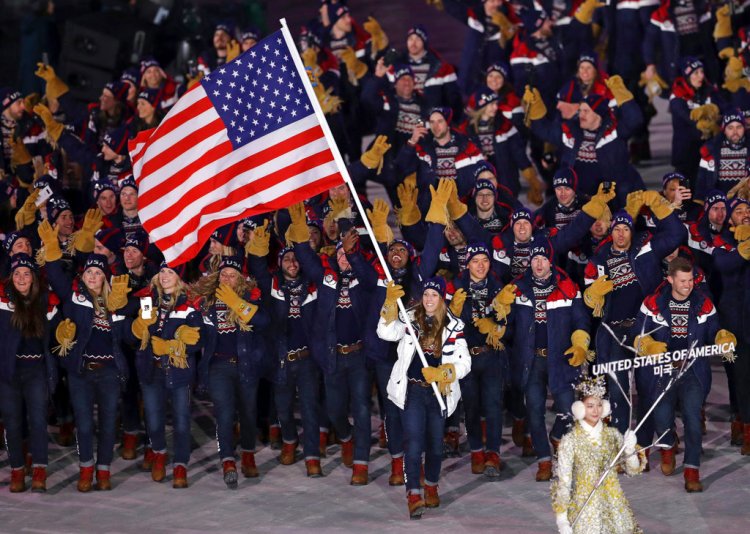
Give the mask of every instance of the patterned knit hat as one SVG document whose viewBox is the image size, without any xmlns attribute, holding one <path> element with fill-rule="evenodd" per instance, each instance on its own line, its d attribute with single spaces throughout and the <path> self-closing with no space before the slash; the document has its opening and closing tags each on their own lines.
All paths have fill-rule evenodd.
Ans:
<svg viewBox="0 0 750 534">
<path fill-rule="evenodd" d="M 514 211 L 511 217 L 511 227 L 517 222 L 521 220 L 527 220 L 530 224 L 532 219 L 530 211 L 524 207 L 520 207 Z"/>
<path fill-rule="evenodd" d="M 487 179 L 480 179 L 476 181 L 474 189 L 474 197 L 482 190 L 490 190 L 495 195 L 497 190 L 493 182 Z"/>
<path fill-rule="evenodd" d="M 10 269 L 11 274 L 17 269 L 21 267 L 27 267 L 33 272 L 37 272 L 37 265 L 35 261 L 28 255 L 24 253 L 17 253 L 12 257 Z"/>
<path fill-rule="evenodd" d="M 425 47 L 428 45 L 429 35 L 424 25 L 420 24 L 415 24 L 407 30 L 407 38 L 412 35 L 417 35 L 423 42 Z"/>
<path fill-rule="evenodd" d="M 485 255 L 488 259 L 491 258 L 490 252 L 485 244 L 481 242 L 475 241 L 471 241 L 467 246 L 466 252 L 467 256 L 466 259 L 467 265 L 476 255 Z"/>
<path fill-rule="evenodd" d="M 102 254 L 90 253 L 86 260 L 83 268 L 83 272 L 93 267 L 100 269 L 103 273 L 107 274 L 107 267 L 108 261 L 106 257 Z"/>
<path fill-rule="evenodd" d="M 634 227 L 633 219 L 631 217 L 625 210 L 618 210 L 613 216 L 612 221 L 610 225 L 610 230 L 614 229 L 618 225 L 623 224 L 627 226 L 632 231 Z"/>
<path fill-rule="evenodd" d="M 128 155 L 128 130 L 124 127 L 120 127 L 108 131 L 104 136 L 103 141 L 112 151 L 119 155 Z"/>
<path fill-rule="evenodd" d="M 568 187 L 574 190 L 577 190 L 577 185 L 578 179 L 577 174 L 573 168 L 569 167 L 560 167 L 555 173 L 553 179 L 553 188 L 560 187 Z"/>
<path fill-rule="evenodd" d="M 722 191 L 718 190 L 710 190 L 705 194 L 704 201 L 704 212 L 708 213 L 713 206 L 721 202 L 727 205 L 728 200 L 726 196 Z"/>
<path fill-rule="evenodd" d="M 225 268 L 230 268 L 234 269 L 240 273 L 244 272 L 243 271 L 243 262 L 242 258 L 235 256 L 223 256 L 217 270 L 220 271 Z"/>
<path fill-rule="evenodd" d="M 423 282 L 422 293 L 429 289 L 436 291 L 444 299 L 446 295 L 446 282 L 444 278 L 440 276 L 437 276 L 432 278 L 427 279 Z"/>
<path fill-rule="evenodd" d="M 699 69 L 704 68 L 704 64 L 697 58 L 693 57 L 686 57 L 683 61 L 682 74 L 686 79 L 689 78 L 692 73 Z"/>
<path fill-rule="evenodd" d="M 394 66 L 393 79 L 394 83 L 404 76 L 409 76 L 414 78 L 413 70 L 409 65 L 402 64 Z"/>
<path fill-rule="evenodd" d="M 54 224 L 62 212 L 67 210 L 72 212 L 72 208 L 65 198 L 57 194 L 53 194 L 47 201 L 45 207 L 47 214 L 47 218 L 50 224 Z"/>
<path fill-rule="evenodd" d="M 164 269 L 168 269 L 173 271 L 177 274 L 179 278 L 183 279 L 186 273 L 186 264 L 182 264 L 173 267 L 168 265 L 165 260 L 160 263 L 160 270 Z"/>
<path fill-rule="evenodd" d="M 724 114 L 721 125 L 723 129 L 731 123 L 733 122 L 737 122 L 744 126 L 745 122 L 743 114 L 739 109 L 734 109 Z"/>
<path fill-rule="evenodd" d="M 1 113 L 10 107 L 13 103 L 22 98 L 22 94 L 17 90 L 6 87 L 4 88 L 0 88 L 0 104 L 2 108 Z"/>
<path fill-rule="evenodd" d="M 502 75 L 504 79 L 508 80 L 509 76 L 509 70 L 508 66 L 504 63 L 498 63 L 500 62 L 491 64 L 486 70 L 485 76 L 490 74 L 492 72 L 496 72 Z"/>
<path fill-rule="evenodd" d="M 22 238 L 26 239 L 30 241 L 27 234 L 24 230 L 17 230 L 10 233 L 6 235 L 4 242 L 4 249 L 9 256 L 14 245 L 18 240 Z"/>
<path fill-rule="evenodd" d="M 670 181 L 676 179 L 680 181 L 685 181 L 685 176 L 678 172 L 674 171 L 665 174 L 662 178 L 662 188 L 665 189 Z"/>
<path fill-rule="evenodd" d="M 124 233 L 118 228 L 115 227 L 111 228 L 102 228 L 95 233 L 95 239 L 99 241 L 102 245 L 112 252 L 120 251 L 123 247 L 124 239 Z"/>
</svg>

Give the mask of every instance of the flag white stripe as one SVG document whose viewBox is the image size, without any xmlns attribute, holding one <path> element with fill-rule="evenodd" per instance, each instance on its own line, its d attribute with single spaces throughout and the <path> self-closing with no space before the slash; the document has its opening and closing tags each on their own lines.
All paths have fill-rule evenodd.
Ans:
<svg viewBox="0 0 750 534">
<path fill-rule="evenodd" d="M 199 229 L 214 220 L 238 216 L 242 211 L 265 202 L 269 202 L 279 197 L 309 185 L 325 177 L 339 172 L 334 160 L 294 176 L 266 190 L 262 191 L 227 210 L 214 213 L 206 213 L 200 217 Z M 181 241 L 163 251 L 165 259 L 169 262 L 180 256 L 184 251 L 197 242 L 198 230 L 185 234 Z M 171 236 L 171 231 L 166 233 Z"/>
<path fill-rule="evenodd" d="M 177 189 L 172 190 L 155 202 L 138 209 L 142 220 L 150 218 L 164 211 L 164 206 L 170 206 L 179 207 L 179 202 L 183 196 L 181 191 L 189 191 L 215 176 L 221 171 L 258 153 L 277 145 L 288 139 L 319 124 L 314 114 L 289 125 L 287 128 L 262 137 L 199 169 Z M 290 164 L 289 154 L 285 152 L 282 156 L 253 169 L 251 176 L 263 172 L 273 172 Z M 139 185 L 139 195 L 155 186 L 160 184 L 164 181 L 161 170 L 158 176 L 151 181 L 147 176 Z M 308 145 L 318 144 L 314 146 L 315 150 L 311 152 L 294 153 L 295 160 L 329 148 L 322 136 L 318 141 Z M 178 170 L 182 170 L 195 159 L 203 155 L 204 150 L 194 149 L 185 153 L 192 156 L 191 161 L 183 161 Z M 226 130 L 222 134 L 226 141 Z M 223 187 L 220 191 L 226 191 Z M 279 163 L 274 164 L 279 159 Z"/>
</svg>

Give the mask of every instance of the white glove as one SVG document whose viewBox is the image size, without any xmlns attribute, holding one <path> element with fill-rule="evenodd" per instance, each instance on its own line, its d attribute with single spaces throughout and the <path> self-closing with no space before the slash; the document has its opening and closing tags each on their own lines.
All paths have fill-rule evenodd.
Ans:
<svg viewBox="0 0 750 534">
<path fill-rule="evenodd" d="M 626 455 L 631 455 L 635 452 L 635 448 L 637 443 L 636 435 L 633 430 L 628 429 L 624 435 L 624 451 Z"/>
<path fill-rule="evenodd" d="M 572 528 L 567 516 L 567 513 L 563 512 L 556 515 L 556 523 L 560 534 L 573 534 Z"/>
</svg>

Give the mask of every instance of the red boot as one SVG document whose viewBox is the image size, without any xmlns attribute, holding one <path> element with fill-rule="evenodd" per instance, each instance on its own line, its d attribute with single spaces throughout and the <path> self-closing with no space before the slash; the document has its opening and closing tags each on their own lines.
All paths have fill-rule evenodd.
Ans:
<svg viewBox="0 0 750 534">
<path fill-rule="evenodd" d="M 405 484 L 404 473 L 404 460 L 402 456 L 398 458 L 392 458 L 391 463 L 391 474 L 389 478 L 389 486 L 401 486 Z"/>
<path fill-rule="evenodd" d="M 319 460 L 315 459 L 311 459 L 305 461 L 307 473 L 307 476 L 311 478 L 319 478 L 323 476 L 321 466 Z"/>
<path fill-rule="evenodd" d="M 347 441 L 343 441 L 341 444 L 341 451 L 342 463 L 347 467 L 352 467 L 354 459 L 353 460 L 354 452 L 354 443 L 352 437 Z"/>
<path fill-rule="evenodd" d="M 141 466 L 141 470 L 149 472 L 152 471 L 153 461 L 154 463 L 154 456 L 155 454 L 150 446 L 145 447 L 143 463 L 142 461 Z"/>
<path fill-rule="evenodd" d="M 367 485 L 369 480 L 368 471 L 368 465 L 360 464 L 354 464 L 353 467 L 351 479 L 350 484 L 356 486 L 360 486 Z"/>
<path fill-rule="evenodd" d="M 166 467 L 167 457 L 166 453 L 156 453 L 154 452 L 151 472 L 152 480 L 156 482 L 161 482 L 165 479 L 166 475 Z"/>
<path fill-rule="evenodd" d="M 484 451 L 477 451 L 475 452 L 471 452 L 471 472 L 474 474 L 484 474 L 485 459 L 485 455 Z"/>
<path fill-rule="evenodd" d="M 731 434 L 730 441 L 731 445 L 737 446 L 741 446 L 743 443 L 743 425 L 738 414 L 731 423 Z"/>
<path fill-rule="evenodd" d="M 536 474 L 535 478 L 537 482 L 549 481 L 552 477 L 552 462 L 549 460 L 538 462 L 538 470 Z"/>
<path fill-rule="evenodd" d="M 483 472 L 485 476 L 493 478 L 500 476 L 501 464 L 501 460 L 499 454 L 495 452 L 490 451 L 485 453 L 485 457 L 484 470 Z"/>
<path fill-rule="evenodd" d="M 179 465 L 174 467 L 173 472 L 173 488 L 178 489 L 183 489 L 188 487 L 187 474 L 187 470 L 185 466 Z"/>
<path fill-rule="evenodd" d="M 327 456 L 328 436 L 328 432 L 324 431 L 320 431 L 319 436 L 319 452 L 321 458 L 326 458 Z"/>
<path fill-rule="evenodd" d="M 420 494 L 414 493 L 409 493 L 407 496 L 407 503 L 410 519 L 416 520 L 417 519 L 421 519 L 422 514 L 424 513 L 425 505 L 426 505 L 425 501 Z"/>
<path fill-rule="evenodd" d="M 524 438 L 522 450 L 522 457 L 532 457 L 537 455 L 533 447 L 530 436 L 525 436 Z"/>
<path fill-rule="evenodd" d="M 741 450 L 741 455 L 750 455 L 750 424 L 745 423 L 743 426 L 743 442 Z"/>
<path fill-rule="evenodd" d="M 130 433 L 123 433 L 123 439 L 122 446 L 120 454 L 122 459 L 128 460 L 132 460 L 136 458 L 136 451 L 138 444 L 138 435 Z"/>
<path fill-rule="evenodd" d="M 425 485 L 424 490 L 424 494 L 425 506 L 428 508 L 437 508 L 440 504 L 440 500 L 438 492 L 438 485 Z"/>
<path fill-rule="evenodd" d="M 455 457 L 459 456 L 459 445 L 460 435 L 458 431 L 449 431 L 444 434 L 443 452 L 445 457 Z"/>
<path fill-rule="evenodd" d="M 297 443 L 284 443 L 282 447 L 281 453 L 279 458 L 279 462 L 283 465 L 292 465 L 295 461 L 295 456 Z"/>
<path fill-rule="evenodd" d="M 228 489 L 237 489 L 238 485 L 238 477 L 235 460 L 226 460 L 222 463 L 223 475 L 223 479 Z"/>
<path fill-rule="evenodd" d="M 111 482 L 111 475 L 109 470 L 96 469 L 96 476 L 97 482 L 96 489 L 100 491 L 108 491 L 112 489 Z"/>
<path fill-rule="evenodd" d="M 383 449 L 387 447 L 387 438 L 384 426 L 384 422 L 381 421 L 379 429 L 379 437 L 378 444 L 379 448 Z"/>
<path fill-rule="evenodd" d="M 661 469 L 662 473 L 666 476 L 672 475 L 676 467 L 675 450 L 676 445 L 669 449 L 661 449 Z"/>
<path fill-rule="evenodd" d="M 93 483 L 94 471 L 94 466 L 89 466 L 87 467 L 80 467 L 79 474 L 79 480 L 77 486 L 78 492 L 90 492 L 92 488 Z"/>
<path fill-rule="evenodd" d="M 703 486 L 700 480 L 699 474 L 699 470 L 696 468 L 692 468 L 686 467 L 684 470 L 685 489 L 687 493 L 699 492 L 703 492 Z"/>
<path fill-rule="evenodd" d="M 259 476 L 258 470 L 255 461 L 254 452 L 245 452 L 243 451 L 241 455 L 241 469 L 243 474 L 245 478 L 255 478 Z"/>
<path fill-rule="evenodd" d="M 31 491 L 41 493 L 46 492 L 46 482 L 47 476 L 46 467 L 40 466 L 33 468 L 32 482 Z"/>
<path fill-rule="evenodd" d="M 11 480 L 9 488 L 10 492 L 14 493 L 18 493 L 26 491 L 25 478 L 25 470 L 22 466 L 22 468 L 11 469 Z"/>
<path fill-rule="evenodd" d="M 279 425 L 271 425 L 269 428 L 269 439 L 270 445 L 272 450 L 277 450 L 282 448 L 282 442 L 281 429 Z"/>
</svg>

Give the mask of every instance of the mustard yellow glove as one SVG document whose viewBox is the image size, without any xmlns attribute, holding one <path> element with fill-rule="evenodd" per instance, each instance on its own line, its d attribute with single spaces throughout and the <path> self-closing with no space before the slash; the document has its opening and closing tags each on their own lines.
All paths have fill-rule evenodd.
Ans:
<svg viewBox="0 0 750 534">
<path fill-rule="evenodd" d="M 616 194 L 615 190 L 617 185 L 613 182 L 610 188 L 609 192 L 604 192 L 604 183 L 599 184 L 598 192 L 582 207 L 582 211 L 583 211 L 594 219 L 600 219 L 604 214 L 606 209 L 608 208 L 607 203 L 615 198 Z"/>
<path fill-rule="evenodd" d="M 492 302 L 493 309 L 496 313 L 496 319 L 499 321 L 509 316 L 511 304 L 515 302 L 517 286 L 513 284 L 507 284 L 495 297 Z"/>
<path fill-rule="evenodd" d="M 530 166 L 522 170 L 521 174 L 529 187 L 529 190 L 527 194 L 528 200 L 535 205 L 541 205 L 544 200 L 544 192 L 545 186 L 539 177 L 534 167 Z"/>
<path fill-rule="evenodd" d="M 352 213 L 348 198 L 344 197 L 331 198 L 328 203 L 331 208 L 331 214 L 334 220 L 337 220 L 341 218 L 352 218 Z"/>
<path fill-rule="evenodd" d="M 467 297 L 466 291 L 462 288 L 458 288 L 454 293 L 451 300 L 449 308 L 455 317 L 460 317 Z"/>
<path fill-rule="evenodd" d="M 667 351 L 667 343 L 656 341 L 651 335 L 644 335 L 642 336 L 637 336 L 634 342 L 634 348 L 637 350 L 639 355 L 651 355 L 663 353 Z"/>
<path fill-rule="evenodd" d="M 449 222 L 449 217 L 447 209 L 447 204 L 452 192 L 452 186 L 454 186 L 451 180 L 443 178 L 439 180 L 437 190 L 430 184 L 430 191 L 432 196 L 432 200 L 428 212 L 425 217 L 425 221 L 439 224 L 447 226 Z"/>
<path fill-rule="evenodd" d="M 506 331 L 506 325 L 501 325 L 503 326 L 498 325 L 498 328 L 488 333 L 486 339 L 486 343 L 493 348 L 497 350 L 504 350 L 505 347 L 501 340 L 504 336 Z"/>
<path fill-rule="evenodd" d="M 397 217 L 398 221 L 401 226 L 410 226 L 418 223 L 421 219 L 421 214 L 417 206 L 418 190 L 412 183 L 405 181 L 397 186 L 397 194 L 401 207 L 397 211 Z"/>
<path fill-rule="evenodd" d="M 739 243 L 737 247 L 739 253 L 742 258 L 746 260 L 750 260 L 750 240 L 746 240 Z"/>
<path fill-rule="evenodd" d="M 25 145 L 22 141 L 12 137 L 10 138 L 11 156 L 11 169 L 15 169 L 20 166 L 25 165 L 32 162 L 32 157 Z"/>
<path fill-rule="evenodd" d="M 232 38 L 227 45 L 227 49 L 226 63 L 231 62 L 239 56 L 241 52 L 241 47 L 240 43 L 236 40 Z"/>
<path fill-rule="evenodd" d="M 737 340 L 735 335 L 728 330 L 724 329 L 720 329 L 717 333 L 715 337 L 715 344 L 719 345 L 728 344 L 733 344 L 736 349 L 737 344 Z"/>
<path fill-rule="evenodd" d="M 585 0 L 578 8 L 574 14 L 574 16 L 577 20 L 583 24 L 589 24 L 592 22 L 594 11 L 598 8 L 605 6 L 605 3 L 600 2 L 597 0 Z"/>
<path fill-rule="evenodd" d="M 716 10 L 715 14 L 716 18 L 716 22 L 713 33 L 714 40 L 716 40 L 728 37 L 732 37 L 732 29 L 730 8 L 728 4 Z"/>
<path fill-rule="evenodd" d="M 87 210 L 82 227 L 73 237 L 73 245 L 76 250 L 83 253 L 89 253 L 93 251 L 95 246 L 95 233 L 103 226 L 103 213 L 97 208 Z"/>
<path fill-rule="evenodd" d="M 38 104 L 32 109 L 43 121 L 48 135 L 53 141 L 57 142 L 63 133 L 64 126 L 53 118 L 51 111 L 44 104 Z"/>
<path fill-rule="evenodd" d="M 509 42 L 513 37 L 515 33 L 515 27 L 505 15 L 500 10 L 491 15 L 492 22 L 499 28 L 500 32 L 499 45 L 504 48 L 507 42 Z"/>
<path fill-rule="evenodd" d="M 304 66 L 313 69 L 317 66 L 317 52 L 312 48 L 307 48 L 301 55 L 302 60 Z"/>
<path fill-rule="evenodd" d="M 48 100 L 55 100 L 67 93 L 69 90 L 68 86 L 57 76 L 53 68 L 49 65 L 45 66 L 44 63 L 39 62 L 37 65 L 37 71 L 35 71 L 35 75 L 45 80 L 46 82 L 46 86 L 45 93 Z"/>
<path fill-rule="evenodd" d="M 456 182 L 451 180 L 451 193 L 448 198 L 447 205 L 448 212 L 450 219 L 455 221 L 464 215 L 468 210 L 468 208 L 458 197 Z"/>
<path fill-rule="evenodd" d="M 286 233 L 286 241 L 291 244 L 308 242 L 310 233 L 306 221 L 304 204 L 300 202 L 288 207 L 288 209 L 291 219 L 291 223 Z"/>
<path fill-rule="evenodd" d="M 156 323 L 158 316 L 156 311 L 153 307 L 150 312 L 150 319 L 143 319 L 140 313 L 138 315 L 131 325 L 131 331 L 134 336 L 141 341 L 140 346 L 140 350 L 144 350 L 148 344 L 150 335 L 148 327 Z"/>
<path fill-rule="evenodd" d="M 395 284 L 395 282 L 391 280 L 386 284 L 386 295 L 384 303 L 381 309 L 380 316 L 384 319 L 386 324 L 389 324 L 398 318 L 398 307 L 397 302 L 399 298 L 403 297 L 405 293 L 402 286 Z"/>
<path fill-rule="evenodd" d="M 540 93 L 538 89 L 534 88 L 533 89 L 527 84 L 522 98 L 523 106 L 525 110 L 525 121 L 529 127 L 531 121 L 538 120 L 546 116 L 547 110 Z"/>
<path fill-rule="evenodd" d="M 235 312 L 241 322 L 245 324 L 249 323 L 252 318 L 258 310 L 258 306 L 248 302 L 238 296 L 234 290 L 226 284 L 220 283 L 215 293 L 216 298 L 224 302 L 229 308 Z"/>
<path fill-rule="evenodd" d="M 200 339 L 200 327 L 193 327 L 186 325 L 182 325 L 176 329 L 175 334 L 175 340 L 176 340 L 186 345 L 193 345 L 197 344 Z"/>
<path fill-rule="evenodd" d="M 159 356 L 169 356 L 169 364 L 174 367 L 183 369 L 189 367 L 185 345 L 184 343 L 176 339 L 166 340 L 157 336 L 153 336 L 151 339 L 151 347 L 154 355 Z"/>
<path fill-rule="evenodd" d="M 706 118 L 697 121 L 696 125 L 696 129 L 701 132 L 701 139 L 706 140 L 712 138 L 721 131 L 716 119 Z"/>
<path fill-rule="evenodd" d="M 387 136 L 383 135 L 378 135 L 371 148 L 364 153 L 361 157 L 360 160 L 364 166 L 371 170 L 377 168 L 376 174 L 380 175 L 382 170 L 384 154 L 392 147 L 387 141 Z"/>
<path fill-rule="evenodd" d="M 497 329 L 498 325 L 496 322 L 489 317 L 483 318 L 475 318 L 473 321 L 474 326 L 476 327 L 481 334 L 488 334 L 493 331 Z"/>
<path fill-rule="evenodd" d="M 203 78 L 204 77 L 204 73 L 202 71 L 198 71 L 194 77 L 187 76 L 187 83 L 186 85 L 188 90 L 193 88 L 194 86 L 198 85 Z"/>
<path fill-rule="evenodd" d="M 588 350 L 590 342 L 590 336 L 586 331 L 578 329 L 574 331 L 571 336 L 571 340 L 572 346 L 564 352 L 564 355 L 571 355 L 568 361 L 571 366 L 578 367 L 582 365 L 588 358 Z"/>
<path fill-rule="evenodd" d="M 51 262 L 59 260 L 62 256 L 62 252 L 58 238 L 58 228 L 53 229 L 47 220 L 43 220 L 38 227 L 38 234 L 43 244 L 44 252 L 44 257 L 45 262 Z"/>
<path fill-rule="evenodd" d="M 371 46 L 375 52 L 379 52 L 385 49 L 388 45 L 389 41 L 387 36 L 377 20 L 370 16 L 367 21 L 363 23 L 363 28 L 371 35 Z"/>
<path fill-rule="evenodd" d="M 726 47 L 719 51 L 718 56 L 721 59 L 727 60 L 736 57 L 736 53 L 733 47 Z"/>
<path fill-rule="evenodd" d="M 645 87 L 645 91 L 647 95 L 649 103 L 652 103 L 654 98 L 658 97 L 663 91 L 669 88 L 669 86 L 659 74 L 655 73 L 652 79 L 647 80 L 645 73 L 641 73 L 640 79 L 638 83 L 639 87 Z"/>
<path fill-rule="evenodd" d="M 605 81 L 606 85 L 610 90 L 615 98 L 618 106 L 621 106 L 625 103 L 633 99 L 633 94 L 626 88 L 622 78 L 618 74 L 610 77 Z"/>
<path fill-rule="evenodd" d="M 649 208 L 657 219 L 662 220 L 673 212 L 674 208 L 670 204 L 659 192 L 651 190 L 643 191 L 644 204 L 649 207 Z"/>
<path fill-rule="evenodd" d="M 358 59 L 353 48 L 351 47 L 346 47 L 341 53 L 340 57 L 347 67 L 347 70 L 349 74 L 354 76 L 356 80 L 360 79 L 366 74 L 368 69 L 367 65 Z"/>
<path fill-rule="evenodd" d="M 53 351 L 63 357 L 67 355 L 75 343 L 74 339 L 76 334 L 76 325 L 69 319 L 65 319 L 57 326 L 55 333 L 55 337 L 60 346 L 54 348 Z"/>
<path fill-rule="evenodd" d="M 40 191 L 39 189 L 35 189 L 26 199 L 24 203 L 16 214 L 15 219 L 17 230 L 21 230 L 26 226 L 33 224 L 36 219 L 36 213 L 37 207 L 35 203 L 39 195 Z"/>
<path fill-rule="evenodd" d="M 314 89 L 317 98 L 323 112 L 327 115 L 336 113 L 340 110 L 343 100 L 336 95 L 333 95 L 333 87 L 325 88 L 322 83 L 318 82 Z"/>
<path fill-rule="evenodd" d="M 126 305 L 128 301 L 127 296 L 131 291 L 129 284 L 129 274 L 112 277 L 111 290 L 107 298 L 107 308 L 110 312 L 114 312 Z"/>
<path fill-rule="evenodd" d="M 421 370 L 426 382 L 431 383 L 436 382 L 442 395 L 447 396 L 450 392 L 450 384 L 456 381 L 456 374 L 454 364 L 443 364 L 437 367 L 425 367 Z"/>
<path fill-rule="evenodd" d="M 736 240 L 740 242 L 744 241 L 750 238 L 750 225 L 739 225 L 734 227 L 730 228 Z"/>
<path fill-rule="evenodd" d="M 744 74 L 742 61 L 735 57 L 730 57 L 725 69 L 725 82 L 722 87 L 732 93 L 736 93 L 738 90 L 743 89 L 750 91 L 750 81 Z M 733 54 L 733 49 L 729 49 Z"/>
<path fill-rule="evenodd" d="M 387 244 L 391 242 L 394 238 L 393 232 L 387 223 L 387 220 L 390 209 L 387 203 L 382 199 L 378 198 L 373 201 L 373 210 L 367 209 L 366 212 L 374 233 L 377 242 Z"/>
<path fill-rule="evenodd" d="M 602 317 L 603 313 L 603 309 L 605 302 L 605 296 L 614 290 L 614 283 L 610 280 L 606 274 L 596 279 L 584 292 L 584 303 L 592 309 L 593 309 L 593 317 Z"/>
<path fill-rule="evenodd" d="M 269 221 L 267 218 L 263 225 L 255 228 L 252 232 L 245 246 L 246 255 L 253 255 L 259 257 L 264 257 L 269 254 L 270 242 L 270 232 L 268 231 Z"/>
<path fill-rule="evenodd" d="M 632 192 L 627 195 L 625 209 L 632 219 L 635 221 L 641 210 L 645 202 L 643 195 L 643 190 L 638 190 Z"/>
</svg>

